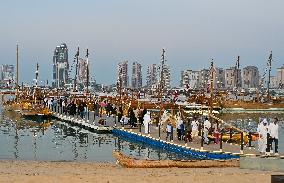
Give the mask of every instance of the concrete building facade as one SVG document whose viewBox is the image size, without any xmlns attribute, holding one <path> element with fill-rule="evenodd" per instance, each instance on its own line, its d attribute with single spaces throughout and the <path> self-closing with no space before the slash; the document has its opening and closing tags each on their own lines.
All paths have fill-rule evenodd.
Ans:
<svg viewBox="0 0 284 183">
<path fill-rule="evenodd" d="M 198 87 L 198 83 L 199 79 L 200 71 L 195 71 L 187 69 L 188 70 L 185 70 L 181 71 L 181 77 L 180 86 L 183 87 L 191 89 L 197 89 Z"/>
<path fill-rule="evenodd" d="M 213 74 L 213 88 L 216 89 L 221 89 L 225 88 L 225 70 L 222 68 L 215 68 Z"/>
<path fill-rule="evenodd" d="M 275 76 L 271 76 L 270 79 L 270 88 L 274 89 L 279 87 L 279 85 L 277 83 L 277 77 Z"/>
<path fill-rule="evenodd" d="M 240 88 L 242 87 L 241 70 L 242 69 L 238 69 L 235 67 L 230 67 L 230 68 L 225 70 L 225 87 L 226 89 L 230 89 L 231 90 L 236 88 Z"/>
<path fill-rule="evenodd" d="M 244 68 L 243 69 L 243 76 L 242 74 L 243 82 L 243 88 L 247 89 L 252 88 L 259 88 L 259 71 L 257 67 L 255 66 L 248 66 Z"/>
<path fill-rule="evenodd" d="M 276 75 L 277 79 L 277 84 L 279 88 L 284 88 L 284 64 L 281 66 L 283 67 L 277 68 L 277 77 Z"/>
<path fill-rule="evenodd" d="M 135 89 L 140 89 L 142 86 L 142 69 L 141 64 L 137 62 L 133 62 L 132 67 L 132 88 Z"/>
<path fill-rule="evenodd" d="M 121 79 L 121 87 L 123 88 L 127 88 L 129 85 L 128 67 L 128 61 L 124 61 L 120 62 L 117 66 L 117 83 L 119 83 L 120 82 L 119 80 Z"/>
<path fill-rule="evenodd" d="M 153 85 L 157 83 L 158 72 L 157 65 L 155 64 L 150 64 L 152 65 L 148 65 L 147 68 L 146 84 L 146 88 L 152 88 Z"/>
<path fill-rule="evenodd" d="M 15 83 L 15 70 L 14 65 L 3 64 L 2 66 L 1 64 L 1 85 L 4 86 L 10 86 Z"/>
<path fill-rule="evenodd" d="M 197 85 L 198 89 L 202 89 L 207 90 L 208 88 L 208 86 L 210 82 L 210 73 L 209 69 L 202 69 L 199 73 L 198 79 L 198 83 Z"/>
<path fill-rule="evenodd" d="M 52 86 L 55 87 L 61 88 L 65 86 L 69 81 L 68 74 L 69 69 L 68 56 L 68 49 L 65 43 L 60 44 L 62 45 L 56 47 L 54 52 L 53 59 L 53 75 Z"/>
</svg>

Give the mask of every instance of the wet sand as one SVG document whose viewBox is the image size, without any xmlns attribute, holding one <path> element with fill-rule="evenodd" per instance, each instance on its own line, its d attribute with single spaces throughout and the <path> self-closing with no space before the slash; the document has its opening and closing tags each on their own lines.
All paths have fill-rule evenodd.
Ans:
<svg viewBox="0 0 284 183">
<path fill-rule="evenodd" d="M 33 183 L 46 183 L 60 182 L 64 183 L 87 182 L 118 183 L 134 182 L 137 183 L 144 182 L 151 183 L 158 182 L 169 183 L 176 182 L 180 183 L 184 182 L 211 183 L 243 183 L 258 182 L 267 183 L 271 180 L 270 175 L 277 174 L 284 174 L 284 172 L 281 173 L 264 171 L 258 171 L 235 168 L 176 168 L 145 169 L 139 168 L 135 169 L 127 168 L 123 168 L 113 163 L 89 163 L 67 162 L 47 162 L 25 161 L 2 160 L 0 163 L 0 182 L 10 182 Z"/>
</svg>

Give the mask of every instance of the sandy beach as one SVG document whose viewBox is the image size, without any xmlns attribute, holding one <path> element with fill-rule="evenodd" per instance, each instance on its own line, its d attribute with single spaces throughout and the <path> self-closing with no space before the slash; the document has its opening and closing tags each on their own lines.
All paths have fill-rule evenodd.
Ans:
<svg viewBox="0 0 284 183">
<path fill-rule="evenodd" d="M 261 171 L 247 170 L 236 168 L 195 168 L 191 169 L 177 168 L 143 169 L 139 169 L 124 168 L 112 163 L 96 163 L 62 162 L 47 162 L 3 160 L 0 163 L 0 182 L 6 183 L 9 182 L 34 183 L 46 183 L 60 182 L 64 183 L 87 182 L 118 183 L 133 182 L 137 183 L 144 182 L 152 183 L 150 182 L 166 182 L 170 183 L 174 182 L 183 183 L 189 182 L 206 183 L 240 183 L 259 182 L 266 183 L 270 182 L 270 175 L 277 174 L 284 174 L 284 173 Z"/>
</svg>

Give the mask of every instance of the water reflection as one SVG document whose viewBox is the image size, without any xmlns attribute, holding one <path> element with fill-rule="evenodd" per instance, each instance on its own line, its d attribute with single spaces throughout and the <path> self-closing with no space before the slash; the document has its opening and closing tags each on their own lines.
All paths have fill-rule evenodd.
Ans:
<svg viewBox="0 0 284 183">
<path fill-rule="evenodd" d="M 125 154 L 138 159 L 156 159 L 160 160 L 167 159 L 187 159 L 190 157 L 185 157 L 179 156 L 174 153 L 165 152 L 163 149 L 157 149 L 141 144 L 133 142 L 129 142 L 124 139 L 115 137 L 110 134 L 96 134 L 75 126 L 71 126 L 63 122 L 55 120 L 44 121 L 40 123 L 24 119 L 16 113 L 7 111 L 5 113 L 0 111 L 0 159 L 11 159 L 34 160 L 59 161 L 87 161 L 114 162 L 112 155 L 112 150 L 118 150 Z M 225 121 L 229 122 L 242 129 L 246 129 L 250 131 L 255 131 L 259 117 L 264 116 L 261 114 L 257 116 L 254 113 L 252 116 L 247 114 L 243 115 L 230 115 L 227 114 L 221 118 L 226 117 Z M 280 132 L 279 147 L 280 152 L 284 152 L 284 127 L 282 121 L 279 125 Z M 273 119 L 274 115 L 270 116 L 265 116 Z M 283 117 L 279 118 L 283 121 Z"/>
<path fill-rule="evenodd" d="M 10 159 L 33 160 L 60 161 L 98 161 L 103 162 L 114 161 L 112 154 L 112 150 L 119 150 L 123 153 L 139 159 L 184 159 L 184 157 L 179 157 L 171 153 L 166 152 L 160 149 L 154 149 L 145 145 L 127 141 L 123 139 L 115 137 L 111 134 L 100 134 L 92 133 L 79 127 L 73 126 L 63 122 L 55 120 L 44 121 L 40 123 L 24 119 L 23 119 L 16 113 L 7 111 L 0 114 L 1 121 L 0 124 L 0 143 L 1 147 L 0 152 L 0 159 Z"/>
</svg>

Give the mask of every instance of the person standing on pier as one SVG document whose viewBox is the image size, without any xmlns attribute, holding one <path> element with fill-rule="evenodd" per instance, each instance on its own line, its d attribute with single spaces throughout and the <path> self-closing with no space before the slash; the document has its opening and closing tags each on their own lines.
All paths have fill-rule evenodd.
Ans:
<svg viewBox="0 0 284 183">
<path fill-rule="evenodd" d="M 278 152 L 278 118 L 274 118 L 274 121 L 273 122 L 269 124 L 268 128 L 269 138 L 270 136 L 269 141 L 268 149 L 270 152 L 271 147 L 272 149 L 272 144 L 274 141 L 275 145 L 275 155 L 279 155 Z"/>
<path fill-rule="evenodd" d="M 130 120 L 130 124 L 132 128 L 133 127 L 135 126 L 137 121 L 135 120 L 137 119 L 135 115 L 134 110 L 130 107 L 128 111 L 128 115 Z"/>
<path fill-rule="evenodd" d="M 121 106 L 120 105 L 117 112 L 118 120 L 119 121 L 121 121 L 123 114 L 123 110 Z"/>
<path fill-rule="evenodd" d="M 151 122 L 150 112 L 148 110 L 147 112 L 144 116 L 143 121 L 144 119 L 143 123 L 144 123 L 145 134 L 151 133 L 150 132 L 149 126 Z"/>
<path fill-rule="evenodd" d="M 66 113 L 66 111 L 67 99 L 63 99 L 65 100 L 62 100 L 62 104 L 60 105 L 62 105 L 63 113 Z"/>
<path fill-rule="evenodd" d="M 208 121 L 208 117 L 205 117 L 205 120 L 203 126 L 204 128 L 203 129 L 204 135 L 203 133 L 204 143 L 206 143 L 208 146 L 210 142 L 209 141 L 208 136 L 211 126 L 211 124 L 209 120 Z"/>
<path fill-rule="evenodd" d="M 266 152 L 267 142 L 267 135 L 268 131 L 267 120 L 265 118 L 262 120 L 262 124 L 260 124 L 258 128 L 259 138 L 259 149 L 260 153 L 264 153 Z"/>
<path fill-rule="evenodd" d="M 167 136 L 166 137 L 166 142 L 169 136 L 171 141 L 172 139 L 172 126 L 171 122 L 168 122 L 167 126 L 166 127 L 166 132 Z"/>
<path fill-rule="evenodd" d="M 220 136 L 219 124 L 217 120 L 216 121 L 213 125 L 213 129 L 214 143 L 217 144 L 219 143 L 219 134 Z"/>
<path fill-rule="evenodd" d="M 94 118 L 99 117 L 99 112 L 100 106 L 98 102 L 96 101 L 95 101 L 93 106 L 94 114 Z"/>
<path fill-rule="evenodd" d="M 181 140 L 182 132 L 183 122 L 180 116 L 178 116 L 177 119 L 176 126 L 177 132 L 178 140 Z"/>
<path fill-rule="evenodd" d="M 199 123 L 196 117 L 194 117 L 194 119 L 191 123 L 192 131 L 191 136 L 193 140 L 195 137 L 198 137 L 199 129 L 198 131 L 199 125 Z"/>
<path fill-rule="evenodd" d="M 185 143 L 193 141 L 192 140 L 192 135 L 191 137 L 192 131 L 191 121 L 189 117 L 188 120 L 185 125 L 185 139 L 184 137 Z"/>
<path fill-rule="evenodd" d="M 78 112 L 80 115 L 81 119 L 85 118 L 84 117 L 84 105 L 82 101 L 80 101 L 80 103 L 78 107 Z"/>
<path fill-rule="evenodd" d="M 260 117 L 257 129 L 257 132 L 259 136 L 258 139 L 258 149 L 260 152 L 260 146 L 261 148 L 262 141 L 260 137 L 260 132 L 262 128 L 263 124 L 262 121 L 263 123 L 263 119 L 261 118 Z"/>
<path fill-rule="evenodd" d="M 48 107 L 51 108 L 52 108 L 53 104 L 52 98 L 49 98 L 47 104 L 48 102 Z"/>
</svg>

